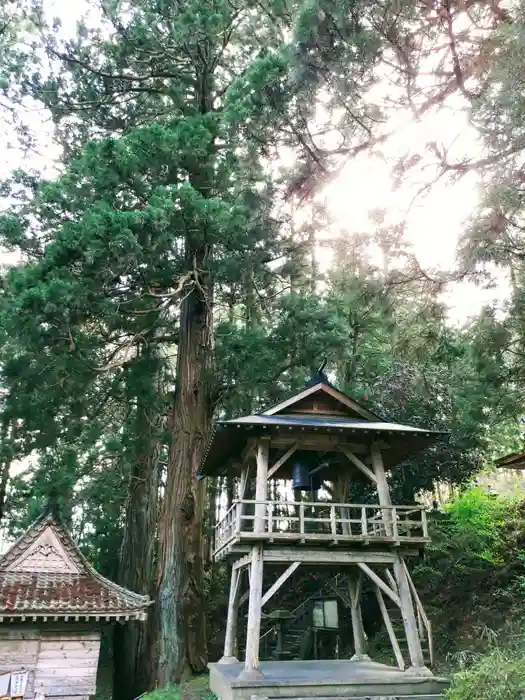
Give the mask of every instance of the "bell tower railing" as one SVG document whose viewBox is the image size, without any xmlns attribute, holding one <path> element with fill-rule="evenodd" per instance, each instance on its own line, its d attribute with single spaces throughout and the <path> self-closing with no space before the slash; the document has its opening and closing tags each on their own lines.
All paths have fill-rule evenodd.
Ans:
<svg viewBox="0 0 525 700">
<path fill-rule="evenodd" d="M 365 545 L 372 544 L 398 545 L 423 544 L 429 541 L 425 506 L 378 505 L 320 502 L 301 502 L 295 503 L 241 499 L 233 502 L 231 507 L 215 527 L 215 538 L 214 555 L 219 556 L 221 551 L 229 545 L 245 542 L 264 541 L 271 543 L 328 544 L 332 545 L 358 543 Z M 255 528 L 256 520 L 259 527 Z"/>
</svg>

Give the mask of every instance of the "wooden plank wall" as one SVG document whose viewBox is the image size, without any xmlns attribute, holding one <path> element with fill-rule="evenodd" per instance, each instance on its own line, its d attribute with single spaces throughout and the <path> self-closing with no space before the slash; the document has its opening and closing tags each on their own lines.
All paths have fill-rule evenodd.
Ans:
<svg viewBox="0 0 525 700">
<path fill-rule="evenodd" d="M 35 692 L 43 692 L 48 700 L 83 700 L 95 694 L 101 635 L 99 631 L 77 630 L 61 630 L 54 632 L 32 628 L 0 630 L 0 672 L 22 669 L 28 669 L 29 675 L 25 698 L 32 697 Z"/>
<path fill-rule="evenodd" d="M 35 676 L 34 690 L 45 694 L 47 698 L 62 698 L 74 696 L 88 696 L 96 693 L 96 682 L 100 645 L 100 632 L 94 632 L 81 634 L 59 635 L 44 634 L 41 639 Z"/>
<path fill-rule="evenodd" d="M 29 671 L 25 697 L 32 697 L 34 686 L 34 679 L 37 662 L 39 647 L 39 631 L 34 628 L 29 628 L 22 631 L 14 629 L 0 630 L 0 672 L 5 672 L 26 669 Z"/>
</svg>

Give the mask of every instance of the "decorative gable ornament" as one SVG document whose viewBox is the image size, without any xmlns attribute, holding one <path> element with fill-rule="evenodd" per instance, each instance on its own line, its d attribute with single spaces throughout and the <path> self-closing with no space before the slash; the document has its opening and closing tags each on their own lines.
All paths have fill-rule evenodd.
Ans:
<svg viewBox="0 0 525 700">
<path fill-rule="evenodd" d="M 73 560 L 64 547 L 55 533 L 52 525 L 48 524 L 42 533 L 28 549 L 12 563 L 6 567 L 5 571 L 12 571 L 37 573 L 41 572 L 54 573 L 59 573 L 80 574 L 80 568 Z"/>
<path fill-rule="evenodd" d="M 46 513 L 33 524 L 0 560 L 0 622 L 21 619 L 84 620 L 145 620 L 147 616 L 146 610 L 152 603 L 148 596 L 140 595 L 121 587 L 102 576 L 92 567 L 82 554 L 65 526 L 52 515 Z"/>
</svg>

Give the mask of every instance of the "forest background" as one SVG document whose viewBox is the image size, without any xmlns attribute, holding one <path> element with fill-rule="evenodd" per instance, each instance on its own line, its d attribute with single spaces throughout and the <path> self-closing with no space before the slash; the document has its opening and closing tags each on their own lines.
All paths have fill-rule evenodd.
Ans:
<svg viewBox="0 0 525 700">
<path fill-rule="evenodd" d="M 147 625 L 120 629 L 114 640 L 115 695 L 127 700 L 150 688 L 179 682 L 188 672 L 201 673 L 216 645 L 226 591 L 224 572 L 211 564 L 210 547 L 215 504 L 233 499 L 235 482 L 199 483 L 195 477 L 214 418 L 250 413 L 300 387 L 326 356 L 331 379 L 343 390 L 395 421 L 450 431 L 451 440 L 409 461 L 392 478 L 395 501 L 404 504 L 424 494 L 441 502 L 499 455 L 520 445 L 525 374 L 523 191 L 525 20 L 522 4 L 482 0 L 131 0 L 97 0 L 81 6 L 86 16 L 75 25 L 66 11 L 55 19 L 52 4 L 38 0 L 4 0 L 0 5 L 0 101 L 5 128 L 0 243 L 6 254 L 0 297 L 0 521 L 12 538 L 51 501 L 57 503 L 85 552 L 103 574 L 157 601 Z M 473 206 L 462 227 L 453 266 L 428 265 L 450 238 L 450 222 L 465 212 L 465 199 Z M 387 187 L 383 196 L 373 173 L 357 185 L 372 163 L 381 163 Z M 473 304 L 453 324 L 450 309 L 464 293 Z M 468 549 L 476 561 L 487 560 L 485 541 Z M 417 241 L 407 232 L 418 210 Z M 488 304 L 475 304 L 479 288 Z"/>
</svg>

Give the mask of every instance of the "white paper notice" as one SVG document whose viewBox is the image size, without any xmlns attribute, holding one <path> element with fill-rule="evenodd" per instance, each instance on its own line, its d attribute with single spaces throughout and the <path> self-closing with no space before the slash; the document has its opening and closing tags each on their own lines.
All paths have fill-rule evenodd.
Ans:
<svg viewBox="0 0 525 700">
<path fill-rule="evenodd" d="M 24 696 L 27 684 L 28 676 L 28 671 L 16 671 L 11 673 L 10 697 L 20 697 Z"/>
</svg>

